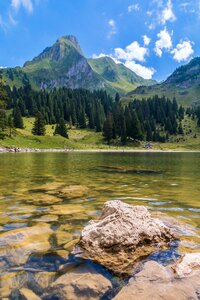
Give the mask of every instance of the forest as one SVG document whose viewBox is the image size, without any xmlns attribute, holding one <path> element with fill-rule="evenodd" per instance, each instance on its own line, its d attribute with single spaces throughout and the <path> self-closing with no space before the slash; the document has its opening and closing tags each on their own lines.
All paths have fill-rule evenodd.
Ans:
<svg viewBox="0 0 200 300">
<path fill-rule="evenodd" d="M 30 85 L 18 89 L 14 87 L 11 91 L 10 86 L 3 86 L 1 82 L 0 95 L 0 109 L 0 135 L 3 139 L 7 134 L 11 135 L 16 128 L 23 128 L 23 117 L 35 117 L 35 122 L 31 132 L 35 135 L 45 135 L 45 125 L 50 124 L 55 125 L 55 130 L 54 135 L 58 134 L 68 139 L 68 130 L 73 127 L 81 129 L 90 129 L 103 134 L 105 142 L 109 144 L 118 139 L 124 146 L 129 140 L 144 141 L 166 142 L 171 135 L 183 134 L 182 121 L 186 113 L 193 118 L 197 117 L 197 122 L 200 126 L 200 108 L 193 109 L 189 108 L 186 110 L 181 106 L 178 105 L 176 99 L 171 100 L 164 97 L 155 96 L 147 99 L 139 100 L 136 99 L 126 105 L 121 102 L 118 92 L 114 99 L 103 90 L 91 91 L 83 89 L 74 89 L 64 88 L 54 89 L 50 91 L 45 90 L 37 91 L 33 90 Z"/>
</svg>

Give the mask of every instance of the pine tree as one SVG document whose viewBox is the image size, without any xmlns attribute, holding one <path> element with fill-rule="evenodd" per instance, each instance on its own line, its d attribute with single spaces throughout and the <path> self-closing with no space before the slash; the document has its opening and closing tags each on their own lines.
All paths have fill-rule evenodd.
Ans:
<svg viewBox="0 0 200 300">
<path fill-rule="evenodd" d="M 110 144 L 111 140 L 112 140 L 113 132 L 113 122 L 111 113 L 108 113 L 108 114 L 103 126 L 103 135 L 108 144 Z"/>
<path fill-rule="evenodd" d="M 18 106 L 16 106 L 13 110 L 13 119 L 14 127 L 17 128 L 23 129 L 24 128 L 23 121 L 22 117 L 21 112 Z"/>
<path fill-rule="evenodd" d="M 127 136 L 126 125 L 125 118 L 123 118 L 121 132 L 121 141 L 122 145 L 125 145 L 127 142 Z"/>
<path fill-rule="evenodd" d="M 33 134 L 35 135 L 44 136 L 45 134 L 45 122 L 43 117 L 41 113 L 37 113 L 34 124 L 32 131 Z"/>
<path fill-rule="evenodd" d="M 116 93 L 115 98 L 115 102 L 119 102 L 120 100 L 120 98 L 119 93 Z"/>
<path fill-rule="evenodd" d="M 60 123 L 56 125 L 55 131 L 54 133 L 62 136 L 66 138 L 70 138 L 68 136 L 67 128 L 65 122 L 63 118 L 61 118 L 59 122 Z"/>
<path fill-rule="evenodd" d="M 0 109 L 0 132 L 4 132 L 7 126 L 7 124 L 6 111 L 2 109 Z"/>
<path fill-rule="evenodd" d="M 181 122 L 179 124 L 178 130 L 178 134 L 183 135 L 184 133 Z"/>
<path fill-rule="evenodd" d="M 142 140 L 144 137 L 142 132 L 141 125 L 136 112 L 134 111 L 133 110 L 132 119 L 132 126 L 131 137 L 136 140 Z"/>
<path fill-rule="evenodd" d="M 8 120 L 9 134 L 10 138 L 12 136 L 14 128 L 14 124 L 13 119 L 11 115 L 9 115 Z"/>
</svg>

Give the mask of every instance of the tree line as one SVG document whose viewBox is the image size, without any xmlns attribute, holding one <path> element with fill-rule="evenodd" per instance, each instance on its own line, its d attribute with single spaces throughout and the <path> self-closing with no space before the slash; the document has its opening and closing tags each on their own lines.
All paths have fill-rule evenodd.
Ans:
<svg viewBox="0 0 200 300">
<path fill-rule="evenodd" d="M 124 145 L 130 140 L 166 142 L 170 135 L 183 134 L 181 122 L 184 117 L 185 111 L 183 107 L 178 105 L 175 97 L 172 101 L 164 97 L 155 96 L 144 100 L 134 100 L 126 105 L 122 104 L 118 93 L 114 99 L 103 90 L 97 91 L 90 91 L 83 89 L 77 89 L 73 90 L 65 87 L 48 91 L 34 91 L 29 84 L 24 87 L 18 89 L 14 87 L 12 91 L 8 86 L 4 88 L 6 94 L 5 101 L 6 109 L 12 112 L 9 121 L 5 110 L 1 108 L 1 115 L 2 123 L 14 128 L 23 128 L 23 121 L 22 117 L 35 117 L 35 122 L 31 133 L 37 135 L 45 135 L 45 124 L 55 124 L 55 134 L 59 134 L 68 138 L 67 127 L 74 127 L 82 129 L 88 128 L 102 133 L 106 142 L 111 143 L 115 141 L 120 141 Z"/>
</svg>

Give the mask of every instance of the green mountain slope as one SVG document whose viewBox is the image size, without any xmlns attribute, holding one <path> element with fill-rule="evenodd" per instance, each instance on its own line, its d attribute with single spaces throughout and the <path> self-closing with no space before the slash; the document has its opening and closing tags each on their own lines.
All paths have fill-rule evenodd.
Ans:
<svg viewBox="0 0 200 300">
<path fill-rule="evenodd" d="M 57 40 L 55 44 L 51 47 L 46 48 L 42 53 L 31 61 L 24 64 L 23 70 L 27 75 L 30 81 L 40 88 L 52 88 L 66 86 L 73 89 L 78 88 L 94 89 L 95 87 L 100 88 L 104 88 L 104 84 L 99 77 L 92 69 L 83 55 L 79 45 L 75 37 L 71 36 L 66 36 L 68 37 L 63 37 Z"/>
<path fill-rule="evenodd" d="M 75 36 L 69 35 L 58 39 L 51 47 L 47 47 L 44 51 L 32 60 L 25 63 L 23 67 L 9 68 L 0 70 L 5 83 L 12 87 L 14 86 L 19 87 L 29 83 L 35 89 L 50 89 L 65 86 L 72 89 L 79 88 L 83 88 L 91 90 L 98 89 L 105 89 L 108 93 L 114 94 L 117 92 L 124 94 L 134 89 L 140 85 L 146 85 L 153 84 L 153 81 L 143 79 L 127 68 L 123 65 L 115 63 L 111 58 L 91 59 L 87 60 L 83 55 L 81 48 Z"/>
<path fill-rule="evenodd" d="M 100 57 L 102 58 L 92 59 L 88 59 L 88 61 L 93 70 L 97 73 L 106 81 L 108 85 L 110 85 L 115 89 L 116 89 L 121 93 L 125 93 L 132 90 L 141 85 L 146 85 L 146 86 L 155 84 L 156 82 L 152 80 L 146 80 L 135 73 L 126 67 L 122 64 L 116 64 L 112 58 L 108 57 Z"/>
<path fill-rule="evenodd" d="M 189 63 L 178 68 L 167 78 L 167 80 L 160 84 L 155 85 L 148 87 L 141 86 L 136 89 L 128 94 L 125 101 L 129 101 L 133 98 L 146 98 L 152 96 L 156 94 L 160 96 L 163 95 L 170 98 L 176 97 L 177 101 L 181 104 L 186 106 L 195 104 L 200 103 L 200 56 L 190 61 Z"/>
</svg>

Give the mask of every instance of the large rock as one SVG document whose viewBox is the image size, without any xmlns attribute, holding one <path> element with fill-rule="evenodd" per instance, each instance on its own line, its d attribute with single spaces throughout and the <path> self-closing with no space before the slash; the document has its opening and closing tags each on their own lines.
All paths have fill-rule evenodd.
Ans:
<svg viewBox="0 0 200 300">
<path fill-rule="evenodd" d="M 135 299 L 140 300 L 152 299 L 157 300 L 190 300 L 196 300 L 200 299 L 200 267 L 195 267 L 190 264 L 191 268 L 189 274 L 187 271 L 188 264 L 186 263 L 192 260 L 191 254 L 187 254 L 183 259 L 179 261 L 174 265 L 166 267 L 163 266 L 154 261 L 150 261 L 145 264 L 142 270 L 138 273 L 134 277 L 130 279 L 128 285 L 123 288 L 115 297 L 114 300 L 122 300 L 126 299 L 133 300 Z M 173 272 L 179 270 L 182 269 L 181 273 L 182 277 L 178 279 L 176 273 Z M 200 254 L 197 254 L 196 258 L 199 260 Z M 185 269 L 185 272 L 182 270 Z"/>
<path fill-rule="evenodd" d="M 118 201 L 114 200 L 105 203 L 102 213 L 98 221 L 90 221 L 88 225 L 83 229 L 79 245 L 83 251 L 81 255 L 100 263 L 116 273 L 128 273 L 132 272 L 133 265 L 141 258 L 151 253 L 156 249 L 166 246 L 172 241 L 174 237 L 170 229 L 159 220 L 152 217 L 146 208 L 142 206 L 134 206 Z M 78 246 L 75 252 L 80 250 Z"/>
<path fill-rule="evenodd" d="M 56 299 L 65 300 L 97 300 L 101 298 L 112 286 L 110 281 L 105 277 L 95 271 L 94 267 L 87 267 L 81 266 L 73 270 L 69 271 L 65 274 L 59 277 L 55 282 L 51 284 L 47 291 L 43 296 L 44 300 Z"/>
</svg>

